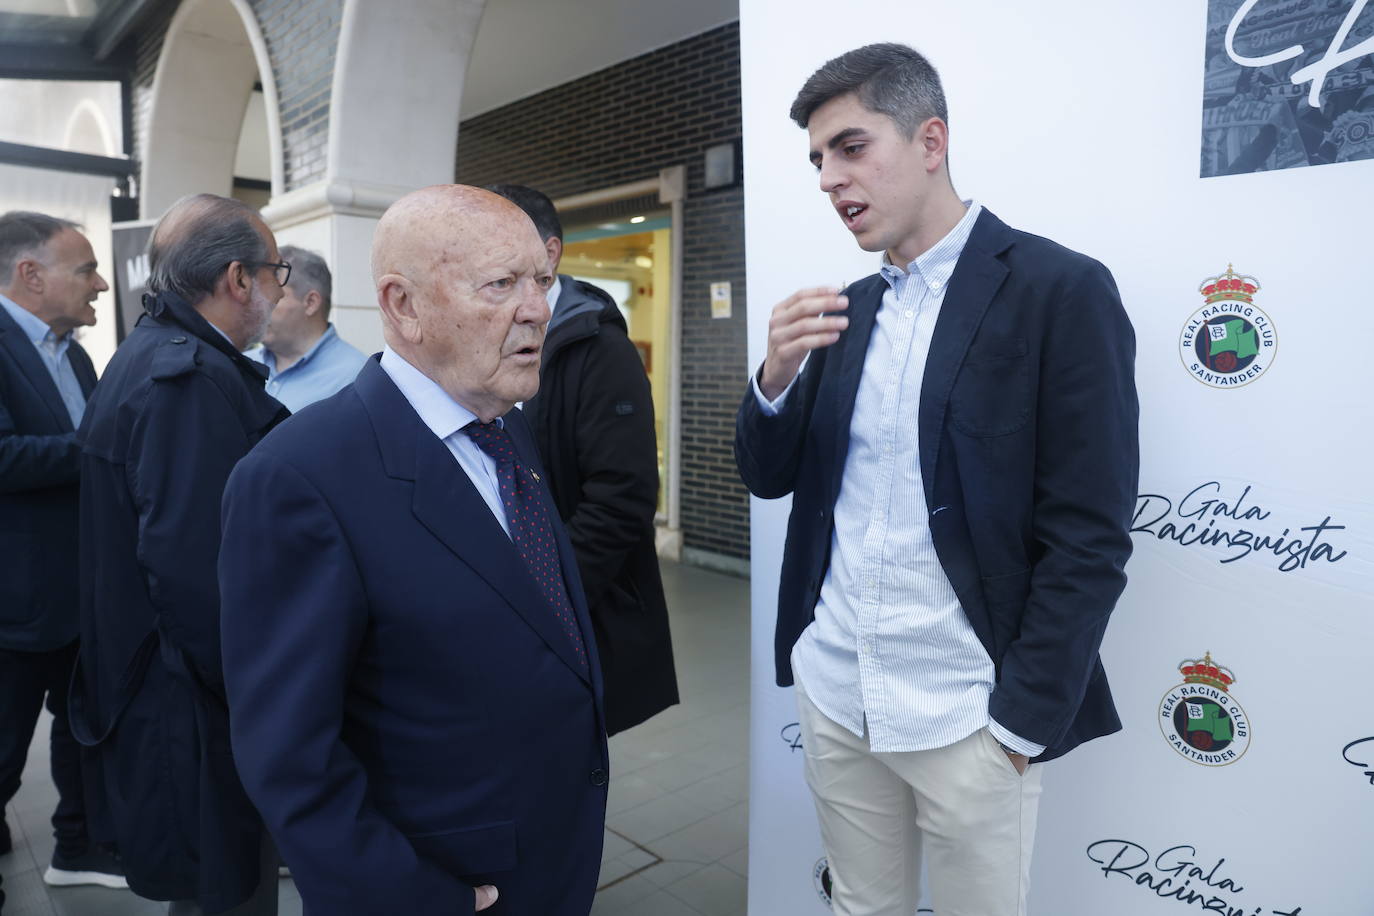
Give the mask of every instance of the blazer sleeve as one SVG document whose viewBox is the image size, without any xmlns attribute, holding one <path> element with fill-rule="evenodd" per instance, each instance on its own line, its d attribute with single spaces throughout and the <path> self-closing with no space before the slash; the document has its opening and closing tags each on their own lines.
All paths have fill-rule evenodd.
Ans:
<svg viewBox="0 0 1374 916">
<path fill-rule="evenodd" d="M 1129 530 L 1138 484 L 1138 406 L 1134 374 L 1135 336 L 1110 273 L 1095 260 L 1065 283 L 1048 317 L 1042 348 L 1038 398 L 1032 536 L 1040 548 L 1018 636 L 1008 647 L 989 709 L 992 718 L 1014 734 L 1041 744 L 1052 745 L 1067 729 L 1084 696 L 1109 616 L 1126 583 L 1124 567 L 1132 549 Z"/>
<path fill-rule="evenodd" d="M 735 445 L 735 457 L 740 476 L 751 493 L 763 499 L 781 498 L 793 491 L 803 455 L 803 447 L 825 361 L 832 348 L 813 350 L 780 411 L 770 417 L 760 407 L 752 384 L 747 386 L 737 414 Z"/>
<path fill-rule="evenodd" d="M 577 560 L 588 604 L 595 606 L 620 572 L 631 550 L 652 532 L 659 485 L 653 405 L 649 383 L 636 349 L 625 334 L 604 327 L 586 357 L 574 436 L 580 488 L 576 508 L 565 523 Z"/>
<path fill-rule="evenodd" d="M 475 906 L 474 890 L 418 855 L 409 841 L 372 803 L 365 769 L 342 739 L 346 683 L 369 624 L 367 600 L 351 546 L 330 505 L 306 476 L 278 455 L 260 446 L 236 468 L 223 495 L 223 545 L 219 562 L 222 597 L 222 644 L 234 759 L 246 791 L 261 814 L 311 909 L 324 913 L 380 914 L 472 914 Z M 356 876 L 388 875 L 385 898 L 372 899 L 381 883 Z"/>
</svg>

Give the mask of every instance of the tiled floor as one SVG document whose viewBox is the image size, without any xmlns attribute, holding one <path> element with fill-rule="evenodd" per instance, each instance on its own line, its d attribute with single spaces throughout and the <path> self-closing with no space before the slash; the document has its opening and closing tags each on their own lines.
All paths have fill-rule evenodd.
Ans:
<svg viewBox="0 0 1374 916">
<path fill-rule="evenodd" d="M 598 916 L 736 916 L 746 909 L 748 786 L 748 675 L 749 657 L 748 584 L 743 580 L 664 562 L 663 573 L 671 616 L 682 704 L 611 740 L 612 770 L 601 884 L 592 913 Z M 89 887 L 49 889 L 40 879 L 54 845 L 48 820 L 56 798 L 47 770 L 47 716 L 32 747 L 21 790 L 5 812 L 14 835 L 15 851 L 0 858 L 6 901 L 4 916 L 148 916 L 165 913 L 165 907 L 126 892 Z M 301 901 L 290 879 L 280 883 L 280 916 L 301 914 Z"/>
</svg>

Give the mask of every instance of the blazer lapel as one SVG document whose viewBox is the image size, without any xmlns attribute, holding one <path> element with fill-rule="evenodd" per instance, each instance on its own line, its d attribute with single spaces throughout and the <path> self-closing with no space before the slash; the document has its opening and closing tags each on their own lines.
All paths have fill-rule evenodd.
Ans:
<svg viewBox="0 0 1374 916">
<path fill-rule="evenodd" d="M 553 612 L 527 571 L 516 549 L 463 469 L 459 466 L 445 444 L 426 427 L 377 362 L 368 361 L 354 384 L 371 417 L 388 475 L 414 481 L 412 512 L 424 527 L 501 596 L 513 610 L 575 673 L 587 680 L 567 635 L 559 628 Z M 557 517 L 550 506 L 551 518 Z"/>
<path fill-rule="evenodd" d="M 829 504 L 833 506 L 837 500 L 849 444 L 849 431 L 866 356 L 886 283 L 879 274 L 854 284 L 845 292 L 850 301 L 847 313 L 850 322 L 838 345 L 838 372 L 831 415 L 835 418 L 835 445 Z"/>
<path fill-rule="evenodd" d="M 952 387 L 974 336 L 991 302 L 1007 276 L 1009 269 L 996 257 L 1012 243 L 1007 226 L 985 209 L 977 221 L 950 280 L 931 341 L 921 389 L 918 423 L 921 470 L 928 500 L 933 500 L 932 490 L 946 412 Z"/>
<path fill-rule="evenodd" d="M 74 431 L 69 414 L 58 389 L 45 365 L 22 330 L 4 310 L 0 308 L 0 348 L 5 349 L 20 368 L 22 374 L 48 408 L 60 429 L 65 432 Z"/>
</svg>

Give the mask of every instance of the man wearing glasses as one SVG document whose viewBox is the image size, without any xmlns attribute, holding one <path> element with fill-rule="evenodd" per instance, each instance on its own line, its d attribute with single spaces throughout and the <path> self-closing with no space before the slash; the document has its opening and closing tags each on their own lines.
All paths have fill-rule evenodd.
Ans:
<svg viewBox="0 0 1374 916">
<path fill-rule="evenodd" d="M 80 587 L 82 650 L 71 698 L 73 733 L 90 749 L 93 834 L 118 844 L 132 891 L 147 898 L 173 901 L 168 913 L 276 914 L 277 856 L 239 780 L 229 749 L 229 727 L 220 654 L 218 559 L 221 495 L 232 467 L 289 412 L 264 391 L 265 369 L 240 352 L 260 339 L 291 270 L 279 253 L 272 233 L 252 209 L 235 200 L 204 194 L 179 200 L 160 220 L 152 235 L 146 313 L 116 353 L 93 392 L 78 436 L 82 446 Z"/>
</svg>

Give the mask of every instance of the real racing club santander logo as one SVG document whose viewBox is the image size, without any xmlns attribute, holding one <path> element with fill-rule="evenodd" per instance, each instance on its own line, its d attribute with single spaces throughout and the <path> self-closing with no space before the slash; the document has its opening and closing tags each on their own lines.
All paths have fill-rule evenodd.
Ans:
<svg viewBox="0 0 1374 916">
<path fill-rule="evenodd" d="M 1277 346 L 1277 336 L 1272 319 L 1253 301 L 1260 288 L 1259 280 L 1251 276 L 1237 274 L 1230 264 L 1224 274 L 1204 280 L 1199 289 L 1205 304 L 1189 317 L 1180 336 L 1180 355 L 1186 369 L 1200 382 L 1214 388 L 1235 388 L 1249 384 L 1267 372 L 1273 362 Z"/>
<path fill-rule="evenodd" d="M 1250 741 L 1250 726 L 1247 714 L 1229 694 L 1236 678 L 1232 671 L 1215 663 L 1208 652 L 1202 659 L 1186 659 L 1177 666 L 1184 681 L 1170 690 L 1160 703 L 1159 723 L 1165 738 L 1179 754 L 1196 763 L 1207 766 L 1224 766 L 1235 762 L 1247 751 Z"/>
</svg>

